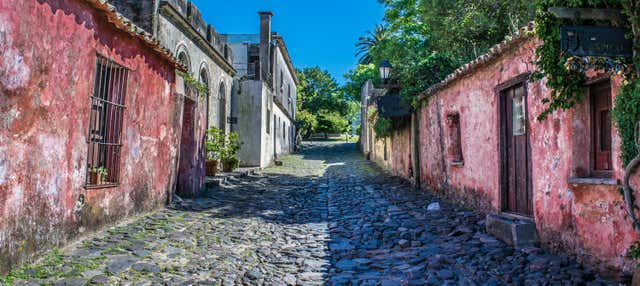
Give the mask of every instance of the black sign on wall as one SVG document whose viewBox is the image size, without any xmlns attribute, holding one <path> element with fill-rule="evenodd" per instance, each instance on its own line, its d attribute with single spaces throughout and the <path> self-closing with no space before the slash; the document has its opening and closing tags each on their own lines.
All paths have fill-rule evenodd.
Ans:
<svg viewBox="0 0 640 286">
<path fill-rule="evenodd" d="M 579 56 L 621 57 L 632 57 L 633 53 L 633 45 L 631 40 L 626 37 L 628 30 L 614 27 L 588 26 L 561 26 L 561 49 L 566 55 Z"/>
</svg>

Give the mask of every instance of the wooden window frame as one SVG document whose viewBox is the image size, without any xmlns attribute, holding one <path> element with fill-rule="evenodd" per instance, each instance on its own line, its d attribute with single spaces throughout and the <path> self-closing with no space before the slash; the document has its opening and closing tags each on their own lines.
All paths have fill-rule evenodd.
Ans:
<svg viewBox="0 0 640 286">
<path fill-rule="evenodd" d="M 119 186 L 120 182 L 122 139 L 122 132 L 124 125 L 124 114 L 126 110 L 125 101 L 129 75 L 129 69 L 99 54 L 96 57 L 96 70 L 94 78 L 94 89 L 90 99 L 91 105 L 89 119 L 87 142 L 88 147 L 85 182 L 85 189 L 99 189 Z"/>
<path fill-rule="evenodd" d="M 595 94 L 592 93 L 592 89 L 602 85 L 607 85 L 609 93 L 608 93 L 606 98 L 607 104 L 607 116 L 611 116 L 612 103 L 611 92 L 611 81 L 609 77 L 605 77 L 589 82 L 587 86 L 588 90 L 589 109 L 589 124 L 590 136 L 589 140 L 590 146 L 589 151 L 590 173 L 590 177 L 597 178 L 613 178 L 613 159 L 612 155 L 613 133 L 613 126 L 610 117 L 608 121 L 608 131 L 604 134 L 600 129 L 602 122 L 603 123 L 597 115 L 605 109 L 597 109 Z M 601 169 L 597 168 L 598 162 L 599 152 L 601 156 L 608 156 L 608 161 L 609 169 Z M 603 135 L 605 136 L 609 136 L 609 146 L 608 155 L 602 155 L 603 151 L 599 151 L 598 149 L 602 149 L 601 147 Z"/>
<path fill-rule="evenodd" d="M 461 165 L 464 161 L 462 151 L 462 143 L 460 117 L 460 112 L 453 112 L 448 114 L 447 114 L 446 118 L 449 136 L 449 145 L 447 151 L 449 157 L 449 161 L 454 165 Z"/>
</svg>

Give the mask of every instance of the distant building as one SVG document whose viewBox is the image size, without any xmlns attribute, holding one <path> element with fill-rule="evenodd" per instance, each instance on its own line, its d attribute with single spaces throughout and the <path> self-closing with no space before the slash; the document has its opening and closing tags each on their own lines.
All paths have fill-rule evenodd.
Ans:
<svg viewBox="0 0 640 286">
<path fill-rule="evenodd" d="M 271 31 L 272 12 L 260 12 L 260 34 L 243 34 L 221 35 L 222 40 L 229 44 L 235 56 L 233 64 L 238 73 L 238 82 L 232 100 L 232 115 L 237 124 L 233 126 L 233 130 L 239 133 L 243 145 L 239 155 L 242 166 L 266 166 L 273 162 L 278 156 L 292 152 L 296 136 L 295 121 L 295 112 L 298 82 L 294 67 L 284 41 L 280 35 Z"/>
<path fill-rule="evenodd" d="M 181 196 L 192 196 L 204 187 L 205 136 L 207 127 L 215 126 L 225 131 L 231 130 L 231 118 L 229 117 L 231 105 L 230 95 L 236 70 L 232 67 L 233 55 L 230 48 L 223 42 L 214 28 L 203 20 L 200 11 L 190 0 L 157 0 L 151 1 L 109 0 L 126 16 L 155 36 L 163 46 L 173 52 L 181 63 L 186 66 L 191 77 L 206 86 L 206 95 L 198 94 L 198 90 L 183 83 L 177 88 L 184 101 L 184 110 L 182 114 L 183 129 L 181 138 L 180 157 L 177 191 Z"/>
<path fill-rule="evenodd" d="M 170 199 L 175 183 L 183 99 L 175 95 L 177 61 L 147 33 L 113 10 L 111 6 L 99 0 L 2 0 L 0 4 L 0 151 L 0 272 L 4 272 L 45 250 L 60 246 L 82 235 L 136 214 L 151 211 L 162 206 Z"/>
</svg>

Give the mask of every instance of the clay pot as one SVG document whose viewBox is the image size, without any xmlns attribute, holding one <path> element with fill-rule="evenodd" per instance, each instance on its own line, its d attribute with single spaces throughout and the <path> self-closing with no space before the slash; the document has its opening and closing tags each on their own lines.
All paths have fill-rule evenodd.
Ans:
<svg viewBox="0 0 640 286">
<path fill-rule="evenodd" d="M 206 176 L 209 176 L 214 177 L 217 175 L 218 167 L 218 161 L 216 160 L 207 160 L 206 163 Z"/>
<path fill-rule="evenodd" d="M 103 185 L 107 183 L 105 178 L 103 178 L 101 174 L 98 172 L 94 172 L 90 171 L 89 174 L 89 184 L 92 185 Z"/>
<path fill-rule="evenodd" d="M 238 165 L 238 161 L 236 160 L 230 160 L 228 161 L 223 161 L 223 171 L 226 173 L 232 172 L 236 169 Z"/>
</svg>

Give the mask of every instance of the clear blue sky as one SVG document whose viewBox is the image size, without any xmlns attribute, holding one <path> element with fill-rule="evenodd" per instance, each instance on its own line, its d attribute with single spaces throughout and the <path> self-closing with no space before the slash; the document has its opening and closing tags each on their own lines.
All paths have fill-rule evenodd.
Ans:
<svg viewBox="0 0 640 286">
<path fill-rule="evenodd" d="M 380 22 L 383 16 L 384 8 L 377 0 L 323 0 L 319 1 L 299 0 L 235 0 L 231 1 L 211 0 L 192 0 L 200 9 L 205 20 L 216 28 L 219 33 L 259 33 L 259 20 L 258 11 L 272 11 L 274 15 L 272 25 L 272 29 L 283 36 L 296 67 L 300 68 L 318 66 L 329 71 L 339 82 L 343 82 L 343 74 L 355 66 L 356 61 L 355 52 L 355 44 L 358 38 L 374 28 L 375 24 Z"/>
</svg>

